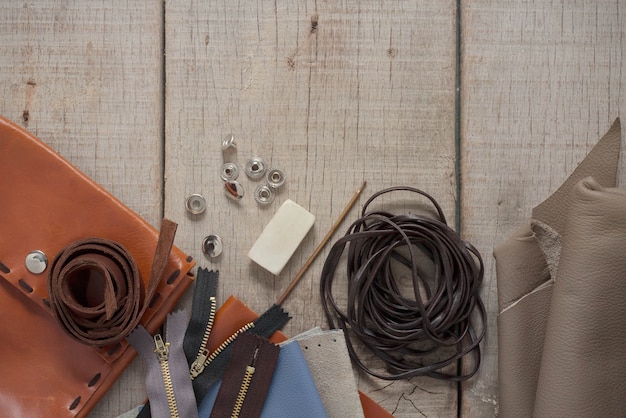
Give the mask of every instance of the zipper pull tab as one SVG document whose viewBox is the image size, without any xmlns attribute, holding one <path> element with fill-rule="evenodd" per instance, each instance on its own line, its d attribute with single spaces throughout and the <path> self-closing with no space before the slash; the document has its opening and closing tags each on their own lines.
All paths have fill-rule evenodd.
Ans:
<svg viewBox="0 0 626 418">
<path fill-rule="evenodd" d="M 195 359 L 190 368 L 190 374 L 193 380 L 197 377 L 203 372 L 205 368 L 205 364 L 209 356 L 209 352 L 207 348 L 205 350 L 198 354 L 197 358 Z"/>
<path fill-rule="evenodd" d="M 154 351 L 157 355 L 157 357 L 160 362 L 167 361 L 169 354 L 169 349 L 170 343 L 165 343 L 162 338 L 161 334 L 156 334 L 154 337 L 155 348 Z"/>
</svg>

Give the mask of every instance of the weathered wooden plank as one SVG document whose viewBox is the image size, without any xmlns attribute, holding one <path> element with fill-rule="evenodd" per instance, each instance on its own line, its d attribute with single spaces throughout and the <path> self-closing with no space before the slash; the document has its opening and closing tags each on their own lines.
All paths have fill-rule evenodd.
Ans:
<svg viewBox="0 0 626 418">
<path fill-rule="evenodd" d="M 489 310 L 489 331 L 485 346 L 485 359 L 478 377 L 463 385 L 463 416 L 494 416 L 497 412 L 497 301 L 494 265 L 491 253 L 494 245 L 502 241 L 529 218 L 531 209 L 555 190 L 626 107 L 624 61 L 625 47 L 623 40 L 626 9 L 616 0 L 603 2 L 585 1 L 558 3 L 547 1 L 462 1 L 463 50 L 462 71 L 462 231 L 465 237 L 476 244 L 485 256 L 486 274 L 483 295 Z"/>
<path fill-rule="evenodd" d="M 396 2 L 279 2 L 261 1 L 255 3 L 166 1 L 166 166 L 165 214 L 180 222 L 178 243 L 202 265 L 221 271 L 220 300 L 234 293 L 259 312 L 271 306 L 335 220 L 361 181 L 368 180 L 368 187 L 360 201 L 385 186 L 409 184 L 431 192 L 441 202 L 448 217 L 454 219 L 455 190 L 454 121 L 455 29 L 455 2 L 404 1 Z M 289 197 L 317 216 L 316 224 L 283 272 L 275 277 L 250 262 L 245 255 L 280 204 Z M 392 383 L 359 376 L 359 386 L 397 416 L 457 416 L 457 385 L 422 379 Z M 228 133 L 234 133 L 238 144 L 236 153 L 227 157 L 238 164 L 242 172 L 246 161 L 256 155 L 285 170 L 288 180 L 272 205 L 261 209 L 251 197 L 257 183 L 239 174 L 247 195 L 238 203 L 227 199 L 218 173 L 224 160 L 220 147 L 221 138 Z M 293 317 L 285 331 L 292 335 L 317 325 L 325 325 L 320 305 L 318 283 L 326 249 L 284 305 Z M 200 250 L 201 240 L 210 232 L 222 236 L 225 250 L 220 258 L 209 261 Z M 207 198 L 208 212 L 196 217 L 186 216 L 183 202 L 191 193 L 201 193 Z M 356 219 L 356 210 L 348 218 Z"/>
<path fill-rule="evenodd" d="M 162 22 L 162 4 L 158 1 L 127 2 L 121 1 L 72 2 L 50 0 L 43 2 L 1 2 L 0 11 L 0 113 L 21 125 L 39 137 L 154 225 L 159 226 L 161 216 L 162 150 L 162 52 L 161 48 Z M 145 399 L 141 366 L 135 361 L 130 369 L 110 391 L 92 413 L 92 417 L 113 417 Z"/>
</svg>

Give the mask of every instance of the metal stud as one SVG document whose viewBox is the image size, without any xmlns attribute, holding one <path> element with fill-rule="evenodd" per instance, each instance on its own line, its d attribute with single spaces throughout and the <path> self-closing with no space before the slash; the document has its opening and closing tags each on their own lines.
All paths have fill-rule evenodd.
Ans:
<svg viewBox="0 0 626 418">
<path fill-rule="evenodd" d="M 40 250 L 34 250 L 29 253 L 26 257 L 25 261 L 26 267 L 31 273 L 35 274 L 39 274 L 45 271 L 47 264 L 48 260 L 46 255 Z"/>
<path fill-rule="evenodd" d="M 282 169 L 277 168 L 273 168 L 268 171 L 266 178 L 268 184 L 271 188 L 276 189 L 280 187 L 284 184 L 285 180 L 285 174 Z"/>
<path fill-rule="evenodd" d="M 225 184 L 225 191 L 228 197 L 235 200 L 240 200 L 243 198 L 244 194 L 244 189 L 242 185 L 238 182 L 233 180 L 234 181 L 227 181 Z"/>
<path fill-rule="evenodd" d="M 273 202 L 275 198 L 275 194 L 273 190 L 267 185 L 263 184 L 256 188 L 254 193 L 254 197 L 258 204 L 263 205 L 268 205 Z"/>
<path fill-rule="evenodd" d="M 193 194 L 188 197 L 186 201 L 185 206 L 188 212 L 195 215 L 199 214 L 205 211 L 206 207 L 206 202 L 203 196 L 199 194 Z"/>
<path fill-rule="evenodd" d="M 221 147 L 223 152 L 229 149 L 235 149 L 236 147 L 235 138 L 233 134 L 229 132 L 222 140 Z"/>
<path fill-rule="evenodd" d="M 253 179 L 257 179 L 261 178 L 265 175 L 266 169 L 266 165 L 263 159 L 257 157 L 251 158 L 253 159 L 248 160 L 245 167 L 245 171 L 248 176 Z"/>
<path fill-rule="evenodd" d="M 235 180 L 238 178 L 239 172 L 237 165 L 233 163 L 227 162 L 222 165 L 221 170 L 220 176 L 222 180 L 226 181 L 230 181 Z"/>
<path fill-rule="evenodd" d="M 209 235 L 205 237 L 202 243 L 202 250 L 204 254 L 211 258 L 218 257 L 222 252 L 223 248 L 222 239 L 217 235 Z"/>
</svg>

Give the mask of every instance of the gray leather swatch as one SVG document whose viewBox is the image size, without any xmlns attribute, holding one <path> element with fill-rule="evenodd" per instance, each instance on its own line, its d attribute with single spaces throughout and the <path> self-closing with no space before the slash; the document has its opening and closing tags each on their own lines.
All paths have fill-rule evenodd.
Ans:
<svg viewBox="0 0 626 418">
<path fill-rule="evenodd" d="M 296 340 L 300 346 L 316 384 L 329 418 L 363 418 L 364 416 L 352 367 L 342 331 L 338 330 L 323 331 L 318 327 L 296 336 L 289 341 Z"/>
</svg>

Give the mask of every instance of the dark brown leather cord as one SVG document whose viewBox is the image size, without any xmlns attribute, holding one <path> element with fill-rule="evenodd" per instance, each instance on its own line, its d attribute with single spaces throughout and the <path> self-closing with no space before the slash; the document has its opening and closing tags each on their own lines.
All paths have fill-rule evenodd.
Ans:
<svg viewBox="0 0 626 418">
<path fill-rule="evenodd" d="M 448 226 L 439 204 L 429 195 L 418 189 L 400 186 L 385 189 L 374 194 L 364 205 L 361 218 L 352 224 L 345 235 L 332 246 L 323 268 L 320 286 L 323 307 L 330 327 L 335 329 L 337 324 L 344 332 L 350 356 L 359 367 L 371 375 L 388 380 L 396 380 L 422 375 L 453 381 L 465 380 L 475 373 L 480 363 L 480 343 L 485 333 L 485 307 L 478 294 L 484 270 L 481 256 L 476 248 L 464 240 Z M 396 215 L 381 211 L 367 212 L 369 206 L 377 197 L 393 191 L 408 191 L 426 197 L 436 209 L 437 219 L 410 214 Z M 345 310 L 339 306 L 332 293 L 335 274 L 347 245 L 347 301 Z M 359 357 L 352 341 L 355 337 L 385 363 L 387 373 L 371 370 Z M 471 352 L 475 360 L 467 372 L 444 369 Z M 408 276 L 412 287 L 409 295 L 402 288 L 402 279 Z M 480 331 L 478 335 L 471 316 L 476 308 Z M 424 257 L 431 261 L 423 263 Z"/>
<path fill-rule="evenodd" d="M 129 252 L 120 244 L 112 241 L 98 238 L 90 238 L 74 242 L 61 251 L 55 259 L 51 267 L 48 280 L 49 302 L 55 317 L 66 333 L 86 345 L 103 346 L 115 343 L 126 337 L 138 324 L 155 292 L 165 269 L 172 246 L 177 226 L 174 222 L 164 219 L 158 240 L 149 280 L 145 290 L 138 268 Z"/>
</svg>

